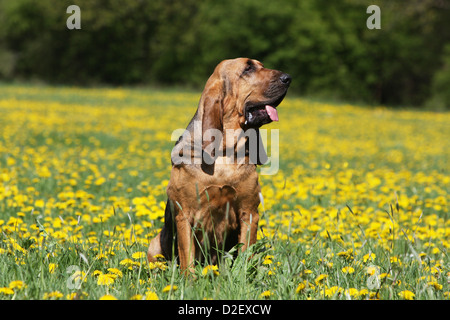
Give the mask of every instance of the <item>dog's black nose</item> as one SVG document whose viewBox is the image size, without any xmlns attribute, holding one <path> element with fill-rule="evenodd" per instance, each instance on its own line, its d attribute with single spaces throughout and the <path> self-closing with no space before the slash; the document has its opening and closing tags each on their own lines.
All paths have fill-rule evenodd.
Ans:
<svg viewBox="0 0 450 320">
<path fill-rule="evenodd" d="M 286 73 L 283 73 L 280 77 L 280 81 L 284 84 L 288 85 L 290 84 L 292 79 L 290 75 Z"/>
</svg>

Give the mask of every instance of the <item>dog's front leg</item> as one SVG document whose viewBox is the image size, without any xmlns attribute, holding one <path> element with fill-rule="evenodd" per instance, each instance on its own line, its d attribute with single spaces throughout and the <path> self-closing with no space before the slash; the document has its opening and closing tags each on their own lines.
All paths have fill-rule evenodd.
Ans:
<svg viewBox="0 0 450 320">
<path fill-rule="evenodd" d="M 194 270 L 193 267 L 195 255 L 195 247 L 194 243 L 193 238 L 192 228 L 189 220 L 180 212 L 176 217 L 177 239 L 178 251 L 180 262 L 180 267 L 187 275 L 189 271 L 193 274 Z"/>
<path fill-rule="evenodd" d="M 259 215 L 257 211 L 252 212 L 248 211 L 241 211 L 240 220 L 240 230 L 238 238 L 238 242 L 243 244 L 242 251 L 246 250 L 248 246 L 252 245 L 256 242 L 259 217 Z"/>
</svg>

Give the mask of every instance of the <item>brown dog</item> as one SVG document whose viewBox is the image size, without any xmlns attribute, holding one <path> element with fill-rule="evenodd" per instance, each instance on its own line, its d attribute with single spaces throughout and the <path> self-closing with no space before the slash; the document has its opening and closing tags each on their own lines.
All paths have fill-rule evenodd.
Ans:
<svg viewBox="0 0 450 320">
<path fill-rule="evenodd" d="M 284 98 L 292 78 L 287 74 L 279 71 L 267 69 L 258 61 L 246 58 L 238 58 L 231 60 L 224 60 L 216 68 L 207 82 L 201 97 L 197 111 L 184 133 L 177 142 L 172 152 L 172 168 L 170 180 L 167 190 L 168 199 L 165 214 L 165 223 L 161 231 L 150 243 L 147 255 L 149 261 L 154 263 L 156 254 L 162 254 L 167 260 L 178 254 L 181 270 L 191 270 L 195 259 L 199 260 L 208 253 L 211 264 L 217 263 L 217 255 L 220 251 L 229 250 L 238 243 L 242 244 L 242 250 L 255 243 L 259 217 L 257 208 L 260 202 L 260 188 L 256 166 L 265 162 L 267 158 L 259 134 L 258 127 L 279 119 L 276 108 Z"/>
</svg>

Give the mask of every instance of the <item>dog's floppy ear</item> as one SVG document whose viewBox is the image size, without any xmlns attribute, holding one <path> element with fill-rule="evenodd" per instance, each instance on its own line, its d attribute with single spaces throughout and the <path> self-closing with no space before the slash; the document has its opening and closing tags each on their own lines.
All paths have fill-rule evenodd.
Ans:
<svg viewBox="0 0 450 320">
<path fill-rule="evenodd" d="M 260 130 L 258 129 L 257 128 L 258 146 L 257 165 L 263 165 L 267 163 L 268 161 L 268 157 L 264 147 L 263 142 L 261 136 Z"/>
<path fill-rule="evenodd" d="M 245 147 L 246 149 L 246 153 L 249 157 L 250 163 L 259 165 L 263 165 L 267 163 L 269 159 L 265 150 L 263 142 L 261 137 L 261 133 L 259 129 L 248 129 L 251 130 L 255 130 L 256 135 L 252 136 L 257 140 L 247 139 Z M 249 144 L 253 144 L 252 146 Z"/>
<path fill-rule="evenodd" d="M 209 79 L 202 94 L 199 107 L 200 111 L 202 126 L 202 140 L 203 160 L 209 165 L 213 164 L 216 157 L 218 156 L 217 151 L 220 147 L 221 140 L 223 129 L 223 104 L 225 95 L 223 82 L 216 71 Z"/>
</svg>

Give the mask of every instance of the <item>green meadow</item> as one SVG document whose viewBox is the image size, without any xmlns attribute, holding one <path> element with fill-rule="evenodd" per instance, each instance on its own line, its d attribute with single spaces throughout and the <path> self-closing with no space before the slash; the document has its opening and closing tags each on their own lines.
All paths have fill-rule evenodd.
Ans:
<svg viewBox="0 0 450 320">
<path fill-rule="evenodd" d="M 0 299 L 12 300 L 31 299 L 215 299 L 278 299 L 289 300 L 350 299 L 354 300 L 449 299 L 450 263 L 449 259 L 450 237 L 449 205 L 450 113 L 319 102 L 288 96 L 279 108 L 280 121 L 266 126 L 267 130 L 279 129 L 279 170 L 273 175 L 259 175 L 264 201 L 260 206 L 260 227 L 256 244 L 240 255 L 225 254 L 220 265 L 196 264 L 194 277 L 181 274 L 176 260 L 147 263 L 146 256 L 147 244 L 162 228 L 166 198 L 165 190 L 170 176 L 170 151 L 173 146 L 172 131 L 186 127 L 197 107 L 200 93 L 181 90 L 110 88 L 88 88 L 14 85 L 1 84 L 0 90 Z M 269 133 L 268 154 L 273 151 Z"/>
</svg>

